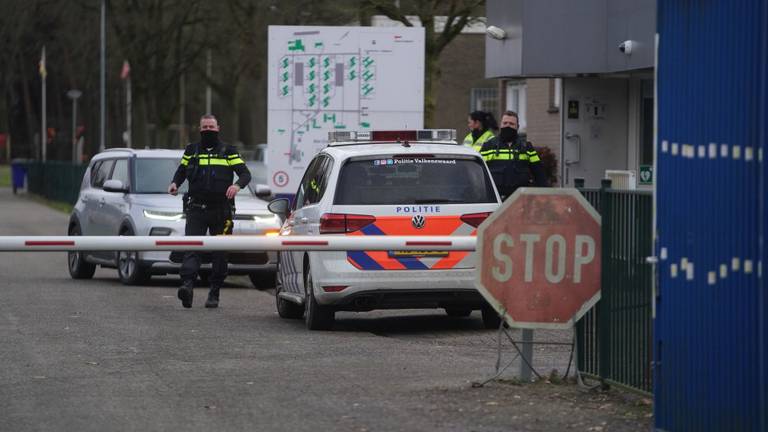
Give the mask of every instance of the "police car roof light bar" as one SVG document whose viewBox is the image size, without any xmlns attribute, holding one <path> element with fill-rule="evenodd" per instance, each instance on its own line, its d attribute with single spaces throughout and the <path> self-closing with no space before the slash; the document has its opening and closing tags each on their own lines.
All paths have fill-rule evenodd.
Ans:
<svg viewBox="0 0 768 432">
<path fill-rule="evenodd" d="M 329 146 L 385 142 L 388 143 L 406 141 L 420 141 L 437 142 L 445 144 L 458 144 L 456 141 L 456 129 L 423 129 L 421 130 L 388 130 L 366 131 L 331 131 L 328 136 Z"/>
</svg>

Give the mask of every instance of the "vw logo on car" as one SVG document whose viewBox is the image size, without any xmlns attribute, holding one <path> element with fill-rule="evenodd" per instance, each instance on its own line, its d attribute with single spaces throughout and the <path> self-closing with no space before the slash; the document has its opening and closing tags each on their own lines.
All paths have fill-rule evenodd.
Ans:
<svg viewBox="0 0 768 432">
<path fill-rule="evenodd" d="M 421 215 L 416 215 L 412 217 L 411 222 L 414 228 L 421 229 L 425 226 L 425 218 Z"/>
</svg>

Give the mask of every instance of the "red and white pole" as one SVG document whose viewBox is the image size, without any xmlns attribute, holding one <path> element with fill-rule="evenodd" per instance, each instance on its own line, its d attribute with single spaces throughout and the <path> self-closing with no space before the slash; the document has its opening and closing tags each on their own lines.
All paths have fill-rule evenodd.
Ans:
<svg viewBox="0 0 768 432">
<path fill-rule="evenodd" d="M 475 251 L 476 238 L 472 236 L 336 236 L 332 235 L 314 236 L 253 236 L 231 235 L 229 236 L 78 236 L 0 236 L 0 252 L 80 251 L 113 251 L 117 250 L 136 251 L 286 251 L 292 250 L 311 251 L 385 250 Z"/>
</svg>

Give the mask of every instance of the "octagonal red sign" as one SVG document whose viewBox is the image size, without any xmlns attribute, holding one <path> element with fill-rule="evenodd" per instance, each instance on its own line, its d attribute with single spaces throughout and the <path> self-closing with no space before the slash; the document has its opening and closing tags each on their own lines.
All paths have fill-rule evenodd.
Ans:
<svg viewBox="0 0 768 432">
<path fill-rule="evenodd" d="M 600 299 L 601 239 L 601 217 L 577 190 L 560 188 L 520 188 L 495 212 L 480 225 L 477 237 L 478 269 L 474 283 L 486 299 L 511 326 L 522 328 L 569 328 Z"/>
</svg>

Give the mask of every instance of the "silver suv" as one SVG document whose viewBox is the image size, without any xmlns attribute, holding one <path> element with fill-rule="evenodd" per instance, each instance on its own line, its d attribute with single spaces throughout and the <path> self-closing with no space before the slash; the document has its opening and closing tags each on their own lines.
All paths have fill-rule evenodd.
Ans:
<svg viewBox="0 0 768 432">
<path fill-rule="evenodd" d="M 184 235 L 185 219 L 182 209 L 182 195 L 186 190 L 186 182 L 182 187 L 178 196 L 167 195 L 166 190 L 184 152 L 180 150 L 154 150 L 110 149 L 96 155 L 91 161 L 82 181 L 79 197 L 70 217 L 68 232 L 70 236 L 98 236 L 102 235 L 155 236 Z M 151 276 L 178 272 L 183 254 L 178 252 L 154 251 L 139 252 L 131 251 L 95 252 L 70 252 L 68 258 L 69 274 L 76 279 L 87 279 L 93 276 L 97 265 L 116 269 L 122 283 L 131 285 L 145 283 Z M 268 186 L 252 182 L 248 188 L 241 190 L 236 199 L 233 234 L 258 235 L 278 235 L 281 220 L 266 209 L 267 202 L 259 197 L 268 198 L 271 193 Z M 247 274 L 257 289 L 274 286 L 276 256 L 275 252 L 234 252 L 229 254 L 229 274 Z M 199 278 L 205 280 L 210 273 L 210 257 L 204 254 Z M 264 176 L 254 172 L 255 181 Z"/>
</svg>

